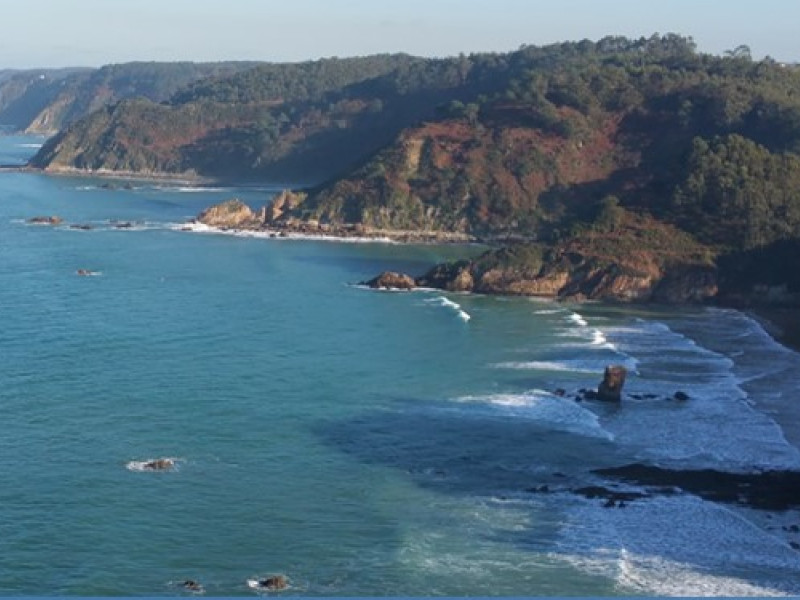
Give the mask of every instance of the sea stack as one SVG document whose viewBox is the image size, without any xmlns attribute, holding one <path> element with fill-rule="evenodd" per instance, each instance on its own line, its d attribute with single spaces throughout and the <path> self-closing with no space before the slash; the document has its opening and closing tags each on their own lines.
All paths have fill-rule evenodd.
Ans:
<svg viewBox="0 0 800 600">
<path fill-rule="evenodd" d="M 606 401 L 619 402 L 621 399 L 621 394 L 625 381 L 627 370 L 624 366 L 618 365 L 608 365 L 605 369 L 603 381 L 598 385 L 598 399 Z"/>
</svg>

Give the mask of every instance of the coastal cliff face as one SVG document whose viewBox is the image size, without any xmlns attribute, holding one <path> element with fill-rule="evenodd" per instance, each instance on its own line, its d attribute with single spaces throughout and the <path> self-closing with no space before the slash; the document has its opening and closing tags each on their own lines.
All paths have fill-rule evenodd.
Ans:
<svg viewBox="0 0 800 600">
<path fill-rule="evenodd" d="M 416 280 L 418 286 L 479 293 L 534 296 L 574 300 L 608 300 L 626 302 L 697 303 L 714 298 L 718 293 L 717 268 L 708 259 L 701 246 L 677 230 L 671 230 L 651 221 L 632 219 L 628 228 L 612 232 L 586 232 L 582 236 L 551 246 L 540 244 L 520 244 L 490 251 L 476 259 L 437 266 Z M 630 242 L 645 231 L 652 238 L 649 248 L 630 251 Z"/>
<path fill-rule="evenodd" d="M 713 266 L 700 264 L 658 265 L 652 261 L 630 265 L 577 254 L 545 251 L 538 247 L 518 246 L 490 252 L 475 260 L 438 265 L 420 277 L 414 279 L 404 274 L 384 273 L 364 284 L 377 288 L 408 289 L 415 287 L 435 288 L 453 292 L 471 292 L 496 295 L 530 296 L 573 301 L 595 300 L 638 303 L 649 302 L 676 304 L 706 303 L 715 299 L 718 291 L 717 272 Z M 513 261 L 507 263 L 509 253 L 515 253 Z M 540 258 L 531 261 L 530 256 L 539 254 Z"/>
<path fill-rule="evenodd" d="M 596 115 L 597 126 L 573 138 L 525 126 L 524 121 L 528 106 L 505 103 L 486 110 L 480 119 L 448 119 L 429 123 L 406 130 L 389 146 L 352 174 L 318 190 L 313 190 L 296 216 L 333 224 L 358 223 L 371 228 L 391 230 L 406 229 L 459 232 L 476 236 L 515 235 L 529 237 L 547 223 L 559 219 L 563 206 L 552 207 L 543 198 L 556 187 L 579 186 L 605 180 L 616 170 L 634 164 L 635 155 L 615 143 L 619 121 L 614 115 Z M 573 109 L 563 108 L 564 119 L 580 118 Z"/>
</svg>

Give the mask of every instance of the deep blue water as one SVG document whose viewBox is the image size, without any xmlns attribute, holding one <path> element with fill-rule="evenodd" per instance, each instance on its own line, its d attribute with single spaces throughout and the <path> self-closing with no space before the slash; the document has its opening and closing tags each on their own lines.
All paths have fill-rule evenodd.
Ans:
<svg viewBox="0 0 800 600">
<path fill-rule="evenodd" d="M 181 231 L 180 224 L 211 204 L 236 195 L 256 207 L 271 198 L 271 189 L 196 189 L 137 181 L 109 189 L 99 180 L 2 172 L 0 184 L 0 595 L 176 595 L 189 577 L 202 583 L 208 595 L 250 595 L 247 578 L 284 572 L 293 584 L 287 595 L 759 595 L 800 593 L 800 562 L 782 525 L 800 522 L 800 515 L 744 511 L 683 494 L 633 502 L 624 510 L 603 509 L 601 502 L 569 494 L 565 488 L 602 482 L 590 470 L 638 461 L 667 466 L 742 471 L 767 468 L 800 468 L 797 398 L 800 357 L 774 343 L 754 322 L 736 311 L 619 308 L 425 292 L 379 293 L 351 285 L 388 268 L 418 273 L 435 263 L 477 251 L 467 248 L 248 238 Z M 626 397 L 620 407 L 572 400 L 576 389 L 596 386 L 607 363 L 625 363 L 631 370 L 626 392 L 659 394 L 655 400 Z M 36 138 L 0 137 L 0 164 L 22 164 Z M 136 471 L 136 463 L 159 457 L 176 458 L 176 470 L 161 473 Z M 29 217 L 56 214 L 65 220 L 59 227 L 28 225 Z M 679 389 L 691 395 L 687 404 L 665 399 Z M 554 487 L 551 495 L 526 492 L 544 482 Z M 91 224 L 91 231 L 71 229 L 70 224 Z"/>
</svg>

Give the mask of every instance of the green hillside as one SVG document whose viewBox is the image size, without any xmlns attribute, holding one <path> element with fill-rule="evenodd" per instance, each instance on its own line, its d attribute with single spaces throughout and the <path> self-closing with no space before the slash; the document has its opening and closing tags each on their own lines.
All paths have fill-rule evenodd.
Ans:
<svg viewBox="0 0 800 600">
<path fill-rule="evenodd" d="M 125 100 L 78 121 L 47 143 L 31 164 L 54 172 L 71 169 L 194 174 L 223 178 L 307 182 L 301 201 L 271 212 L 274 218 L 251 226 L 326 231 L 423 232 L 502 243 L 534 244 L 538 250 L 513 252 L 512 268 L 487 283 L 488 264 L 508 262 L 501 251 L 469 266 L 473 288 L 514 293 L 507 283 L 547 276 L 568 296 L 693 299 L 720 294 L 746 296 L 760 285 L 792 298 L 795 257 L 786 250 L 800 235 L 800 69 L 766 60 L 753 61 L 744 46 L 718 57 L 697 52 L 691 39 L 670 34 L 634 40 L 618 37 L 524 48 L 512 53 L 468 55 L 438 60 L 389 55 L 282 65 L 261 65 L 233 75 L 200 80 L 173 95 L 169 101 Z M 533 255 L 548 257 L 543 265 L 524 263 Z"/>
</svg>

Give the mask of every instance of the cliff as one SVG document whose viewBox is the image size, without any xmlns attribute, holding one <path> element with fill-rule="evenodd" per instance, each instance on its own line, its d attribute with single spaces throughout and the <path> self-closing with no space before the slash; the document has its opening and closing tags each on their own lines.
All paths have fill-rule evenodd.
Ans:
<svg viewBox="0 0 800 600">
<path fill-rule="evenodd" d="M 718 293 L 717 269 L 706 248 L 684 233 L 651 219 L 628 214 L 614 229 L 587 230 L 572 238 L 556 244 L 517 244 L 490 251 L 473 260 L 438 265 L 416 280 L 417 286 L 478 293 L 535 296 L 571 300 L 607 300 L 628 302 L 696 303 L 714 298 Z"/>
</svg>

